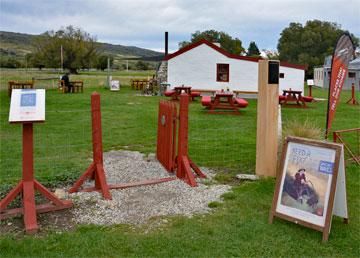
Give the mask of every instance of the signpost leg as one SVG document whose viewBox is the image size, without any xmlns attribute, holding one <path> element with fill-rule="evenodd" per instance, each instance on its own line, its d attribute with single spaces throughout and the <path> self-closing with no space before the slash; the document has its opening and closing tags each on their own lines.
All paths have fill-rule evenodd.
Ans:
<svg viewBox="0 0 360 258">
<path fill-rule="evenodd" d="M 24 179 L 23 186 L 23 196 L 24 216 L 24 220 L 26 231 L 30 233 L 36 232 L 38 228 L 37 224 L 36 213 L 35 197 L 34 184 L 34 176 L 33 153 L 33 123 L 23 123 L 23 159 L 22 163 L 23 181 Z"/>
<path fill-rule="evenodd" d="M 33 146 L 33 123 L 23 123 L 23 142 L 22 179 L 15 188 L 12 189 L 4 199 L 0 201 L 0 220 L 15 216 L 22 213 L 24 217 L 24 221 L 26 233 L 36 233 L 38 229 L 37 220 L 37 213 L 46 212 L 68 208 L 72 207 L 72 202 L 58 199 L 57 197 L 37 181 L 35 180 L 34 175 Z M 22 195 L 23 208 L 18 208 L 6 210 L 6 208 L 21 192 Z M 52 202 L 52 203 L 36 206 L 35 197 L 35 190 L 37 190 L 44 196 Z"/>
</svg>

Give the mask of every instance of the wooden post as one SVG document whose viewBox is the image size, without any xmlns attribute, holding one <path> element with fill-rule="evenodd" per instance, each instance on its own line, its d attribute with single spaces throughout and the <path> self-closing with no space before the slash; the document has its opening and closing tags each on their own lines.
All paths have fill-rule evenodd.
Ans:
<svg viewBox="0 0 360 258">
<path fill-rule="evenodd" d="M 0 220 L 1 220 L 15 216 L 19 214 L 23 214 L 26 233 L 31 234 L 38 232 L 37 217 L 37 213 L 40 213 L 64 209 L 72 207 L 72 202 L 67 200 L 62 200 L 57 197 L 37 181 L 34 177 L 33 145 L 33 122 L 23 123 L 23 133 L 22 174 L 22 179 L 8 194 L 5 198 L 0 201 Z M 22 195 L 23 208 L 5 209 L 18 195 Z M 50 203 L 42 204 L 37 206 L 35 200 L 35 189 L 42 195 L 50 201 Z"/>
<path fill-rule="evenodd" d="M 355 85 L 356 84 L 352 83 L 351 94 L 351 99 L 350 99 L 345 103 L 349 104 L 354 105 L 359 105 L 359 104 L 356 99 L 355 96 Z"/>
<path fill-rule="evenodd" d="M 76 181 L 74 185 L 69 191 L 69 193 L 73 193 L 78 191 L 87 178 L 95 179 L 95 187 L 89 189 L 97 191 L 101 191 L 104 198 L 109 200 L 112 199 L 109 186 L 106 181 L 105 171 L 103 165 L 102 137 L 101 117 L 100 102 L 100 93 L 94 92 L 91 96 L 92 127 L 93 156 L 93 161 L 83 175 Z"/>
<path fill-rule="evenodd" d="M 257 137 L 256 160 L 256 174 L 260 176 L 276 176 L 277 166 L 278 133 L 278 109 L 279 87 L 279 61 L 259 60 L 258 77 L 258 104 L 257 111 Z"/>
<path fill-rule="evenodd" d="M 193 187 L 197 186 L 195 179 L 195 175 L 202 178 L 206 178 L 206 175 L 202 173 L 199 168 L 190 158 L 188 154 L 188 123 L 189 101 L 189 95 L 183 91 L 180 95 L 179 123 L 178 142 L 177 167 L 176 176 L 184 181 Z M 194 172 L 193 174 L 192 169 Z"/>
</svg>

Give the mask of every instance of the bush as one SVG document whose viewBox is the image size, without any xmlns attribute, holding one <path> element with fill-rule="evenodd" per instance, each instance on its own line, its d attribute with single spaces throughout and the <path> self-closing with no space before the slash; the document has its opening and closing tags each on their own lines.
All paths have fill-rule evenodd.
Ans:
<svg viewBox="0 0 360 258">
<path fill-rule="evenodd" d="M 284 128 L 283 133 L 283 140 L 288 136 L 293 136 L 306 138 L 313 139 L 319 139 L 317 140 L 323 139 L 324 134 L 324 130 L 322 129 L 314 123 L 308 119 L 303 122 L 296 120 L 289 121 Z"/>
</svg>

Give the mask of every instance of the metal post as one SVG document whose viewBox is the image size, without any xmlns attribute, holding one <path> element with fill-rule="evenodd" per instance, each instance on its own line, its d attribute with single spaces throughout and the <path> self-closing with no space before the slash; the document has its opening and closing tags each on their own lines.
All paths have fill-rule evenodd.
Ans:
<svg viewBox="0 0 360 258">
<path fill-rule="evenodd" d="M 110 88 L 110 59 L 108 56 L 107 61 L 107 87 Z"/>
</svg>

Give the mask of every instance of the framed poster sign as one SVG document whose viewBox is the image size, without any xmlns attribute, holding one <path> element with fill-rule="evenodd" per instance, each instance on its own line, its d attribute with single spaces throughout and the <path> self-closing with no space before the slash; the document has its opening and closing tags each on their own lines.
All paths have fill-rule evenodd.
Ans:
<svg viewBox="0 0 360 258">
<path fill-rule="evenodd" d="M 113 91 L 119 91 L 120 89 L 120 84 L 119 80 L 112 80 L 110 86 L 110 90 Z"/>
<path fill-rule="evenodd" d="M 282 218 L 314 229 L 323 232 L 323 241 L 327 241 L 330 230 L 331 220 L 333 213 L 347 219 L 346 191 L 344 166 L 343 159 L 343 149 L 341 145 L 337 144 L 294 137 L 288 137 L 285 142 L 282 156 L 280 169 L 278 172 L 275 191 L 272 208 L 270 214 L 270 223 L 272 223 L 274 216 Z M 335 208 L 340 212 L 333 212 Z M 334 207 L 334 201 L 336 197 L 336 202 Z"/>
<path fill-rule="evenodd" d="M 10 107 L 9 118 L 9 122 L 12 123 L 37 122 L 41 122 L 45 121 L 45 89 L 13 89 L 12 91 Z"/>
</svg>

